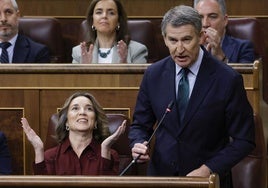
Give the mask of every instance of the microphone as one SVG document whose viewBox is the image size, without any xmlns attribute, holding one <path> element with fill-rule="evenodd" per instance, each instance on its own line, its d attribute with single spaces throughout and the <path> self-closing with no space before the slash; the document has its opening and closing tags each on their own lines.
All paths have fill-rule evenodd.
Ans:
<svg viewBox="0 0 268 188">
<path fill-rule="evenodd" d="M 162 123 L 168 113 L 171 112 L 171 108 L 172 109 L 174 105 L 174 101 L 171 101 L 166 109 L 164 114 L 163 115 L 161 119 L 158 123 L 152 134 L 148 140 L 146 145 L 148 145 L 152 139 L 156 132 L 159 127 Z M 124 175 L 127 170 L 134 164 L 136 163 L 139 158 L 140 158 L 142 154 L 140 154 L 135 158 L 133 159 L 125 169 L 121 172 L 119 176 L 120 176 Z"/>
</svg>

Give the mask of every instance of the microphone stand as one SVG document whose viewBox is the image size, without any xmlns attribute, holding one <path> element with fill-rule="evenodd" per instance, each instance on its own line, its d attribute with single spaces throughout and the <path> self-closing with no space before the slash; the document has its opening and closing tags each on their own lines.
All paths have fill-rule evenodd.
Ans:
<svg viewBox="0 0 268 188">
<path fill-rule="evenodd" d="M 172 106 L 173 108 L 174 103 L 175 102 L 171 101 L 166 109 L 166 110 L 161 119 L 158 123 L 152 134 L 147 142 L 146 146 L 147 145 L 148 145 L 152 139 L 160 125 L 161 125 L 164 119 L 169 112 L 171 112 Z M 136 163 L 139 158 L 140 158 L 142 154 L 140 154 L 135 158 L 133 159 L 125 169 L 121 172 L 119 176 L 120 176 L 124 175 L 131 166 Z"/>
</svg>

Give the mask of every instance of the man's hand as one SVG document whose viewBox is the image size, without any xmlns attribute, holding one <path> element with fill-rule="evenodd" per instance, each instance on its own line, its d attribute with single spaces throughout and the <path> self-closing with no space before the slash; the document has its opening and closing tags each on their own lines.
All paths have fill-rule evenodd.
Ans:
<svg viewBox="0 0 268 188">
<path fill-rule="evenodd" d="M 221 44 L 221 40 L 222 40 L 220 36 L 216 30 L 210 27 L 204 31 L 204 45 L 209 52 L 218 59 L 222 61 L 225 56 L 224 52 L 222 51 Z"/>
<path fill-rule="evenodd" d="M 149 151 L 149 150 L 147 146 L 148 142 L 146 141 L 143 143 L 136 143 L 132 149 L 132 157 L 135 159 L 140 155 L 139 159 L 136 161 L 140 163 L 146 162 L 150 160 Z"/>
</svg>

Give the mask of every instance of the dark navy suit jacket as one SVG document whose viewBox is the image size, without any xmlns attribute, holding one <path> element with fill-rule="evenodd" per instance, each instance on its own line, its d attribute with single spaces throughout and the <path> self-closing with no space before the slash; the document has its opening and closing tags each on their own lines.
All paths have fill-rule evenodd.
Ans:
<svg viewBox="0 0 268 188">
<path fill-rule="evenodd" d="M 229 59 L 229 63 L 253 63 L 256 58 L 255 56 L 253 43 L 248 40 L 244 40 L 225 35 L 222 45 L 222 47 L 223 51 L 228 58 Z"/>
<path fill-rule="evenodd" d="M 19 34 L 15 43 L 13 58 L 12 63 L 50 63 L 50 52 L 47 46 L 44 45 L 36 42 L 32 40 L 28 37 L 24 35 L 20 34 Z"/>
<path fill-rule="evenodd" d="M 213 172 L 217 172 L 220 176 L 226 173 L 230 173 L 230 169 L 251 151 L 255 146 L 253 110 L 247 98 L 243 83 L 242 76 L 228 65 L 217 60 L 210 55 L 204 48 L 204 54 L 192 93 L 184 117 L 183 123 L 179 125 L 177 106 L 173 107 L 172 111 L 166 116 L 161 125 L 156 132 L 154 149 L 151 158 L 148 169 L 148 175 L 159 176 L 183 176 L 205 163 Z M 175 63 L 170 56 L 149 66 L 145 72 L 138 95 L 132 124 L 130 128 L 129 136 L 132 148 L 135 143 L 142 143 L 148 139 L 156 122 L 160 120 L 171 100 L 176 101 L 175 82 Z M 232 136 L 232 142 L 229 141 Z"/>
<path fill-rule="evenodd" d="M 12 170 L 11 163 L 11 157 L 8 147 L 7 141 L 5 136 L 3 132 L 0 132 L 0 174 L 4 175 L 8 175 L 11 174 Z"/>
</svg>

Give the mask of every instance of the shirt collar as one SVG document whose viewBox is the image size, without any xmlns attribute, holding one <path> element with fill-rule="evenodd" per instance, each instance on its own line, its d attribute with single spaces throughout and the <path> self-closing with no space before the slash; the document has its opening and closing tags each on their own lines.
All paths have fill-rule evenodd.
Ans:
<svg viewBox="0 0 268 188">
<path fill-rule="evenodd" d="M 15 46 L 15 43 L 17 39 L 18 35 L 17 33 L 9 42 L 10 42 L 12 46 Z"/>
<path fill-rule="evenodd" d="M 65 153 L 68 149 L 72 149 L 72 148 L 68 135 L 66 139 L 65 137 L 65 141 L 64 139 L 61 145 L 62 145 L 62 153 Z M 90 148 L 94 151 L 97 151 L 97 148 L 98 144 L 96 140 L 94 139 L 92 139 L 91 143 L 85 148 Z"/>
</svg>

